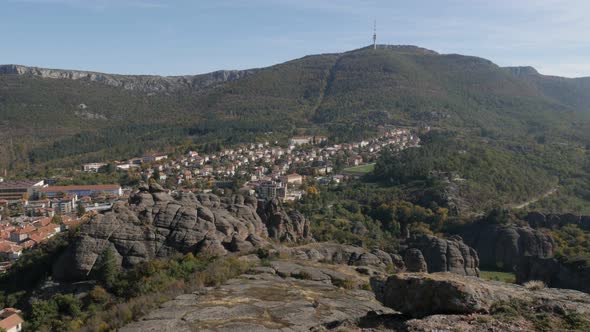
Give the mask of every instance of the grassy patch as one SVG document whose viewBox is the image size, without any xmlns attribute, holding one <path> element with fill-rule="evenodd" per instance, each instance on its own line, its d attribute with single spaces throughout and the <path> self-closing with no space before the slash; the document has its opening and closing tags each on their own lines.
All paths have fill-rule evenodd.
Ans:
<svg viewBox="0 0 590 332">
<path fill-rule="evenodd" d="M 495 303 L 490 310 L 490 314 L 495 318 L 501 321 L 507 322 L 511 322 L 523 319 L 533 324 L 537 331 L 590 331 L 590 320 L 584 315 L 575 312 L 567 311 L 561 313 L 557 312 L 549 311 L 535 303 L 518 300 L 511 300 L 513 301 Z"/>
<path fill-rule="evenodd" d="M 516 282 L 516 278 L 515 274 L 511 272 L 491 271 L 480 271 L 480 278 L 487 280 L 499 281 L 507 283 L 514 283 Z"/>
<path fill-rule="evenodd" d="M 369 173 L 373 171 L 375 167 L 375 164 L 365 164 L 367 165 L 363 165 L 347 168 L 343 170 L 343 173 L 354 175 L 364 175 Z"/>
<path fill-rule="evenodd" d="M 337 279 L 338 280 L 333 280 L 332 283 L 334 286 L 339 287 L 346 289 L 355 289 L 359 288 L 359 286 L 356 281 L 349 279 L 345 279 L 341 280 Z"/>
</svg>

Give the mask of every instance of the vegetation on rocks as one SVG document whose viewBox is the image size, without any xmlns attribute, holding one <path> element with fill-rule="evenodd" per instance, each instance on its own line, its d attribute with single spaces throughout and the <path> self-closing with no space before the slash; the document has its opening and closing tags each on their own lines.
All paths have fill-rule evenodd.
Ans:
<svg viewBox="0 0 590 332">
<path fill-rule="evenodd" d="M 203 287 L 216 286 L 227 280 L 243 273 L 249 268 L 248 264 L 233 258 L 214 258 L 198 257 L 188 254 L 175 256 L 168 260 L 154 260 L 140 264 L 129 270 L 119 272 L 106 280 L 102 280 L 89 292 L 81 297 L 71 295 L 56 294 L 45 300 L 33 301 L 30 314 L 27 318 L 27 328 L 36 331 L 109 331 L 120 327 L 140 317 L 164 302 L 182 293 L 195 291 Z"/>
</svg>

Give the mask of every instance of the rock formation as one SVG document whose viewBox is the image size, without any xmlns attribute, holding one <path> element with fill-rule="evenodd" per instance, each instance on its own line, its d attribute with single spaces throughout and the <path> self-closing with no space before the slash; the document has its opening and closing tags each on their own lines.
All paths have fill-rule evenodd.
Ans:
<svg viewBox="0 0 590 332">
<path fill-rule="evenodd" d="M 428 272 L 427 264 L 422 253 L 419 249 L 413 248 L 409 248 L 411 249 L 406 250 L 404 257 L 404 261 L 407 272 Z"/>
<path fill-rule="evenodd" d="M 311 240 L 311 234 L 309 221 L 299 212 L 295 210 L 287 212 L 283 209 L 279 200 L 275 198 L 265 203 L 261 203 L 258 212 L 263 222 L 267 225 L 269 237 L 277 241 L 294 242 L 305 240 Z"/>
<path fill-rule="evenodd" d="M 358 278 L 351 269 L 347 274 L 327 268 L 316 268 L 288 262 L 273 262 L 273 267 L 256 267 L 249 274 L 230 280 L 220 287 L 205 289 L 195 293 L 182 295 L 171 301 L 165 303 L 158 309 L 148 314 L 139 321 L 118 330 L 124 332 L 176 331 L 320 331 L 354 323 L 369 312 L 394 313 L 391 309 L 385 307 L 376 300 L 372 292 L 365 290 L 349 290 L 337 287 L 329 282 L 335 278 Z"/>
<path fill-rule="evenodd" d="M 157 185 L 142 186 L 139 191 L 131 196 L 128 203 L 118 202 L 114 205 L 112 211 L 96 216 L 89 222 L 81 226 L 78 237 L 57 262 L 54 267 L 54 277 L 64 279 L 81 279 L 86 277 L 97 267 L 101 265 L 101 258 L 107 249 L 112 250 L 118 263 L 124 267 L 129 267 L 140 262 L 171 255 L 178 252 L 183 253 L 192 252 L 218 256 L 233 252 L 245 253 L 268 244 L 268 234 L 267 227 L 256 211 L 257 203 L 256 198 L 237 196 L 221 199 L 215 195 L 207 194 L 180 193 L 174 198 Z M 282 233 L 275 228 L 275 224 L 269 225 L 274 234 L 284 234 L 283 238 L 293 241 L 299 240 L 298 236 L 310 237 L 309 229 L 301 226 L 309 225 L 301 215 L 296 218 L 280 219 L 281 230 L 287 230 Z M 274 207 L 267 215 L 288 215 L 279 207 Z"/>
<path fill-rule="evenodd" d="M 390 276 L 386 281 L 371 280 L 375 284 L 381 283 L 380 287 L 376 287 L 379 291 L 376 296 L 384 305 L 408 315 L 415 317 L 421 317 L 440 314 L 456 314 L 461 315 L 479 313 L 489 313 L 493 305 L 503 302 L 512 303 L 519 300 L 536 305 L 542 305 L 549 308 L 558 307 L 565 311 L 572 311 L 586 315 L 590 314 L 590 295 L 571 290 L 557 289 L 544 289 L 531 291 L 522 286 L 500 282 L 486 281 L 478 278 L 461 276 L 456 274 L 444 273 L 425 274 L 421 273 L 404 273 Z"/>
<path fill-rule="evenodd" d="M 550 258 L 530 257 L 522 257 L 516 268 L 516 280 L 519 284 L 531 280 L 540 280 L 552 287 L 573 289 L 585 292 L 590 294 L 590 267 L 587 266 L 587 262 L 583 259 L 578 262 L 575 261 L 566 263 L 562 262 L 555 258 Z"/>
<path fill-rule="evenodd" d="M 423 235 L 409 239 L 407 248 L 404 258 L 407 270 L 413 272 L 425 272 L 425 270 L 431 273 L 440 272 L 450 272 L 462 275 L 475 276 L 479 276 L 479 261 L 478 254 L 475 250 L 464 243 L 460 237 L 454 236 L 448 239 L 444 239 L 429 235 Z"/>
<path fill-rule="evenodd" d="M 329 263 L 361 267 L 367 267 L 379 269 L 385 272 L 385 269 L 392 268 L 400 270 L 403 269 L 401 259 L 395 255 L 391 255 L 378 249 L 368 250 L 364 248 L 348 245 L 332 243 L 312 243 L 306 245 L 295 247 L 287 247 L 279 248 L 278 251 L 282 256 L 288 256 L 295 260 Z"/>
<path fill-rule="evenodd" d="M 548 235 L 539 230 L 528 227 L 511 224 L 493 224 L 481 222 L 477 222 L 465 228 L 461 235 L 465 242 L 477 251 L 481 266 L 489 268 L 500 268 L 510 270 L 514 270 L 522 257 L 528 256 L 545 258 L 548 257 L 553 257 L 556 246 L 553 239 Z"/>
</svg>

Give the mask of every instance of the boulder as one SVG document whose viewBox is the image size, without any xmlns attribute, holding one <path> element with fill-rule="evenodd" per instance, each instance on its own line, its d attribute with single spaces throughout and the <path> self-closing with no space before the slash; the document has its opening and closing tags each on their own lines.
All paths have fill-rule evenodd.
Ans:
<svg viewBox="0 0 590 332">
<path fill-rule="evenodd" d="M 552 307 L 559 307 L 567 311 L 573 311 L 586 315 L 590 312 L 590 295 L 576 291 L 559 289 L 544 289 L 532 291 L 518 285 L 499 282 L 487 281 L 474 277 L 462 276 L 450 273 L 435 273 L 431 274 L 419 273 L 403 273 L 391 276 L 385 281 L 381 281 L 381 286 L 374 288 L 378 299 L 386 306 L 413 317 L 422 317 L 441 314 L 456 314 L 461 315 L 479 313 L 488 313 L 494 304 L 502 302 L 513 302 L 519 300 L 534 304 Z"/>
</svg>

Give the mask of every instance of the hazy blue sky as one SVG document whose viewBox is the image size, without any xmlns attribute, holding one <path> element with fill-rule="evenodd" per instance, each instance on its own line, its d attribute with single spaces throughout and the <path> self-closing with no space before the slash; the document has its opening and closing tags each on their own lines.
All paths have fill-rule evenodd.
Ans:
<svg viewBox="0 0 590 332">
<path fill-rule="evenodd" d="M 221 69 L 240 69 L 266 66 L 311 54 L 350 50 L 371 44 L 373 19 L 377 19 L 379 43 L 419 45 L 443 53 L 458 53 L 485 57 L 500 65 L 532 65 L 542 73 L 574 77 L 590 75 L 590 0 L 291 0 L 0 0 L 0 62 L 58 68 L 79 69 L 118 73 L 136 73 L 169 75 L 201 73 Z"/>
</svg>

